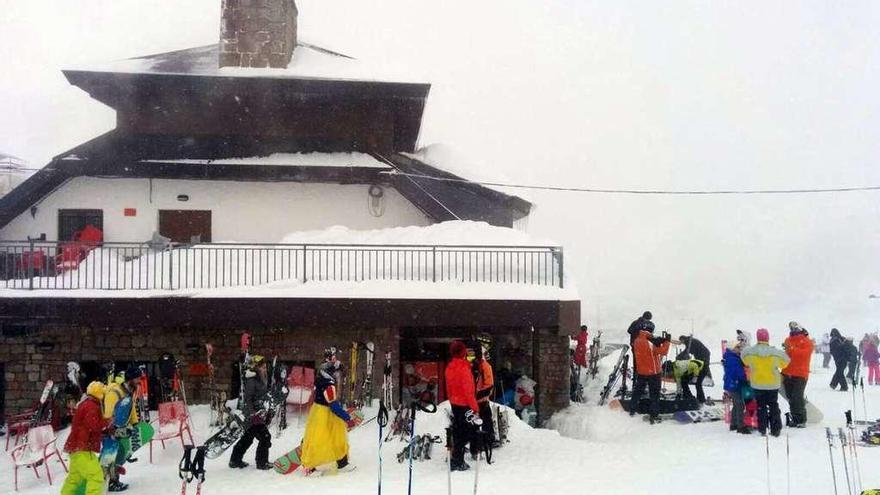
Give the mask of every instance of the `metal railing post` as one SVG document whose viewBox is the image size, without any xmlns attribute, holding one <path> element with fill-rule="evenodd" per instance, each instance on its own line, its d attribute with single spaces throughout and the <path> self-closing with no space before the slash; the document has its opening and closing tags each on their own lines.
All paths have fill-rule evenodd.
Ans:
<svg viewBox="0 0 880 495">
<path fill-rule="evenodd" d="M 432 282 L 436 282 L 436 246 L 432 246 Z"/>
<path fill-rule="evenodd" d="M 29 254 L 30 258 L 28 262 L 29 287 L 29 290 L 33 290 L 34 260 L 35 256 L 34 254 L 35 244 L 33 240 L 29 238 Z"/>
<path fill-rule="evenodd" d="M 559 288 L 563 288 L 564 283 L 563 280 L 564 271 L 563 270 L 564 265 L 563 250 L 560 246 L 558 249 L 558 270 L 559 284 Z"/>
<path fill-rule="evenodd" d="M 306 264 L 307 254 L 307 245 L 304 244 L 302 249 L 303 251 L 303 272 L 302 279 L 303 283 L 307 283 L 307 268 Z"/>
</svg>

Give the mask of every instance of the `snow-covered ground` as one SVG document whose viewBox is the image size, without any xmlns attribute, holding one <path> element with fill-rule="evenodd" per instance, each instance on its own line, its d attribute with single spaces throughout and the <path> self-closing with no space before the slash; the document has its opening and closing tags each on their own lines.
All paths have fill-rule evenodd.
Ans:
<svg viewBox="0 0 880 495">
<path fill-rule="evenodd" d="M 767 492 L 767 465 L 764 439 L 757 435 L 746 436 L 730 433 L 724 423 L 681 425 L 670 422 L 654 426 L 604 407 L 577 404 L 555 417 L 551 425 L 559 430 L 530 428 L 521 422 L 512 420 L 509 445 L 495 451 L 493 465 L 480 464 L 479 494 L 583 493 L 647 495 L 693 493 L 720 495 L 762 494 Z M 821 362 L 816 358 L 807 397 L 825 412 L 825 423 L 798 430 L 784 429 L 782 437 L 769 439 L 771 494 L 787 493 L 786 435 L 790 441 L 790 494 L 833 494 L 824 425 L 836 428 L 843 424 L 843 410 L 852 408 L 852 394 L 829 391 L 830 370 L 821 369 Z M 377 492 L 377 425 L 373 422 L 351 433 L 352 459 L 359 467 L 352 473 L 309 479 L 296 474 L 285 476 L 253 469 L 231 470 L 226 467 L 229 453 L 207 464 L 207 478 L 202 492 L 208 495 L 227 495 L 243 493 L 280 494 L 357 494 Z M 181 485 L 176 472 L 182 448 L 172 441 L 164 452 L 159 446 L 154 452 L 155 464 L 148 464 L 148 450 L 138 452 L 139 462 L 128 466 L 127 480 L 130 494 L 156 494 L 179 493 Z M 432 460 L 413 464 L 413 494 L 447 494 L 445 453 L 441 445 L 437 445 Z M 395 457 L 405 444 L 396 440 L 383 445 L 384 468 L 383 493 L 400 494 L 407 493 L 407 464 L 398 464 Z M 880 487 L 880 449 L 858 448 L 864 487 Z M 271 458 L 279 456 L 298 442 L 305 422 L 289 415 L 291 427 L 272 443 Z M 442 435 L 446 422 L 443 407 L 437 414 L 418 414 L 415 432 Z M 24 470 L 19 475 L 22 495 L 52 494 L 58 491 Z M 599 379 L 588 383 L 587 394 L 593 405 L 617 352 L 604 359 Z M 193 406 L 197 442 L 203 441 L 209 432 L 206 406 Z M 473 493 L 474 470 L 464 473 L 453 473 L 453 493 Z M 7 454 L 0 457 L 0 493 L 12 493 L 12 468 Z M 869 416 L 880 417 L 880 386 L 866 389 Z M 837 442 L 834 451 L 840 493 L 847 491 Z M 720 387 L 708 388 L 711 397 L 720 397 Z M 52 461 L 53 474 L 62 472 L 59 464 Z M 721 369 L 714 368 L 713 373 L 720 383 Z M 244 460 L 253 463 L 253 447 Z M 860 396 L 857 417 L 863 416 Z M 61 432 L 60 445 L 68 433 Z"/>
</svg>

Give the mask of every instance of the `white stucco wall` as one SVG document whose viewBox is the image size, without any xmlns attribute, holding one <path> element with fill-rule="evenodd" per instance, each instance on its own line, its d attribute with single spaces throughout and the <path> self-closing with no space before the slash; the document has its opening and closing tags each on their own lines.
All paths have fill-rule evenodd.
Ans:
<svg viewBox="0 0 880 495">
<path fill-rule="evenodd" d="M 79 177 L 66 183 L 39 203 L 34 217 L 27 210 L 0 230 L 0 240 L 22 240 L 45 233 L 50 241 L 58 238 L 58 209 L 102 209 L 105 241 L 145 241 L 158 229 L 158 209 L 212 210 L 212 241 L 278 242 L 286 233 L 343 225 L 356 230 L 403 226 L 423 226 L 433 222 L 391 187 L 384 187 L 384 213 L 378 217 L 370 215 L 368 185 L 352 185 L 279 182 L 250 182 L 152 179 L 152 194 L 149 179 L 118 179 Z M 124 217 L 124 208 L 137 208 L 137 216 Z M 178 201 L 177 196 L 183 194 L 190 196 L 187 202 Z"/>
</svg>

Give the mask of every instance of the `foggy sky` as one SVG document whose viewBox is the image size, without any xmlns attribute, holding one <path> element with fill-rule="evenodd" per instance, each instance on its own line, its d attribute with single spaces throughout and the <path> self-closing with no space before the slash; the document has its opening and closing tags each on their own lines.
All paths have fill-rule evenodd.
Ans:
<svg viewBox="0 0 880 495">
<path fill-rule="evenodd" d="M 631 189 L 761 189 L 880 185 L 880 95 L 880 4 L 873 2 L 648 2 L 532 1 L 298 0 L 300 38 L 376 64 L 408 68 L 433 84 L 420 139 L 422 145 L 440 142 L 456 147 L 486 176 L 517 183 Z M 583 300 L 584 321 L 620 330 L 645 309 L 653 310 L 659 328 L 688 334 L 693 319 L 696 333 L 715 339 L 763 326 L 780 339 L 790 319 L 819 334 L 834 325 L 849 333 L 877 330 L 880 302 L 867 295 L 880 292 L 880 192 L 803 195 L 683 197 L 645 197 L 530 191 L 523 193 L 537 204 L 528 231 L 564 244 L 567 267 L 575 273 Z M 217 41 L 220 0 L 0 0 L 0 61 L 0 149 L 41 166 L 53 156 L 114 126 L 113 113 L 64 81 L 60 68 L 208 44 Z"/>
</svg>

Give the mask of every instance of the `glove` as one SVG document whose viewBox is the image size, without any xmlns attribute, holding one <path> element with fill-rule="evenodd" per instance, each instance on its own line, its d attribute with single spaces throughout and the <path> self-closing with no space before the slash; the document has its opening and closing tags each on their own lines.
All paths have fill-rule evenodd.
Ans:
<svg viewBox="0 0 880 495">
<path fill-rule="evenodd" d="M 471 410 L 468 410 L 465 414 L 465 421 L 475 426 L 481 426 L 483 423 L 482 419 L 478 416 Z"/>
<path fill-rule="evenodd" d="M 363 422 L 363 418 L 361 416 L 353 414 L 347 422 L 346 420 L 347 428 L 350 430 L 358 426 Z"/>
</svg>

